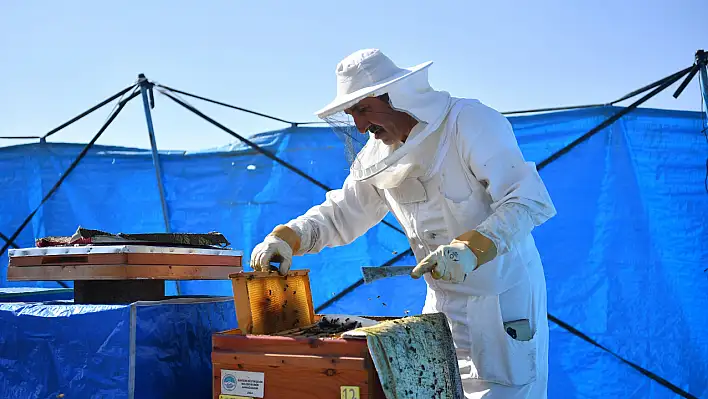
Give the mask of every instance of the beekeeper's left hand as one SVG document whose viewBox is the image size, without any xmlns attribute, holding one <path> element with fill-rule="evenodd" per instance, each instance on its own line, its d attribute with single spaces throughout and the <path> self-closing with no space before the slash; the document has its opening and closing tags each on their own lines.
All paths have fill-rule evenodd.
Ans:
<svg viewBox="0 0 708 399">
<path fill-rule="evenodd" d="M 433 252 L 423 259 L 411 272 L 411 277 L 418 279 L 426 272 L 430 271 L 432 278 L 455 283 L 460 283 L 465 281 L 467 274 L 475 270 L 478 266 L 477 257 L 465 243 L 454 239 L 450 244 L 440 246 Z"/>
</svg>

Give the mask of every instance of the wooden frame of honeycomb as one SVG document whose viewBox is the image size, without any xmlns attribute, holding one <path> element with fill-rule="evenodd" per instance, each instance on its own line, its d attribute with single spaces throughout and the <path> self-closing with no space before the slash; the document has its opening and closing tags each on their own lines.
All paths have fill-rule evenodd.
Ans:
<svg viewBox="0 0 708 399">
<path fill-rule="evenodd" d="M 229 276 L 232 282 L 233 291 L 239 330 L 244 334 L 267 335 L 312 325 L 315 321 L 308 269 L 289 271 L 284 277 L 275 272 L 239 272 Z"/>
</svg>

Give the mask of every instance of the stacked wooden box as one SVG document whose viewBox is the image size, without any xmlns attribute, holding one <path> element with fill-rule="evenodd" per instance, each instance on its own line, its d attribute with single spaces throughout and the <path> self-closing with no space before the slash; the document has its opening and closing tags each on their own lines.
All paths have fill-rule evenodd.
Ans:
<svg viewBox="0 0 708 399">
<path fill-rule="evenodd" d="M 314 314 L 308 274 L 309 270 L 295 270 L 282 277 L 274 272 L 242 272 L 231 275 L 239 329 L 216 333 L 213 337 L 212 357 L 213 369 L 213 395 L 214 399 L 259 398 L 344 398 L 349 399 L 385 397 L 365 340 L 343 338 L 337 334 L 309 333 L 311 326 L 321 320 L 322 316 Z"/>
</svg>

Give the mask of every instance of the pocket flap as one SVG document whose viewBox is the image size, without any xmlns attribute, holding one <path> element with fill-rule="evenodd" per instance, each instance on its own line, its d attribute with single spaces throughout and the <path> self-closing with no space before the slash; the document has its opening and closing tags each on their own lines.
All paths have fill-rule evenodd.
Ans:
<svg viewBox="0 0 708 399">
<path fill-rule="evenodd" d="M 409 204 L 427 201 L 427 193 L 423 184 L 418 178 L 407 178 L 397 187 L 389 190 L 390 194 L 397 203 L 402 204 Z"/>
</svg>

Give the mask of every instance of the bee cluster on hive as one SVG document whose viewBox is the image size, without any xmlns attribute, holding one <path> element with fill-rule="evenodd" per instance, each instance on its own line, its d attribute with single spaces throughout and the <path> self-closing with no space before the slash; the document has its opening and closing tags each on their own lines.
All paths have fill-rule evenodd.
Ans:
<svg viewBox="0 0 708 399">
<path fill-rule="evenodd" d="M 312 325 L 284 331 L 279 332 L 271 335 L 293 337 L 316 338 L 336 338 L 349 331 L 362 327 L 362 323 L 346 318 L 345 319 L 335 318 L 331 319 L 323 316 L 318 322 Z"/>
</svg>

